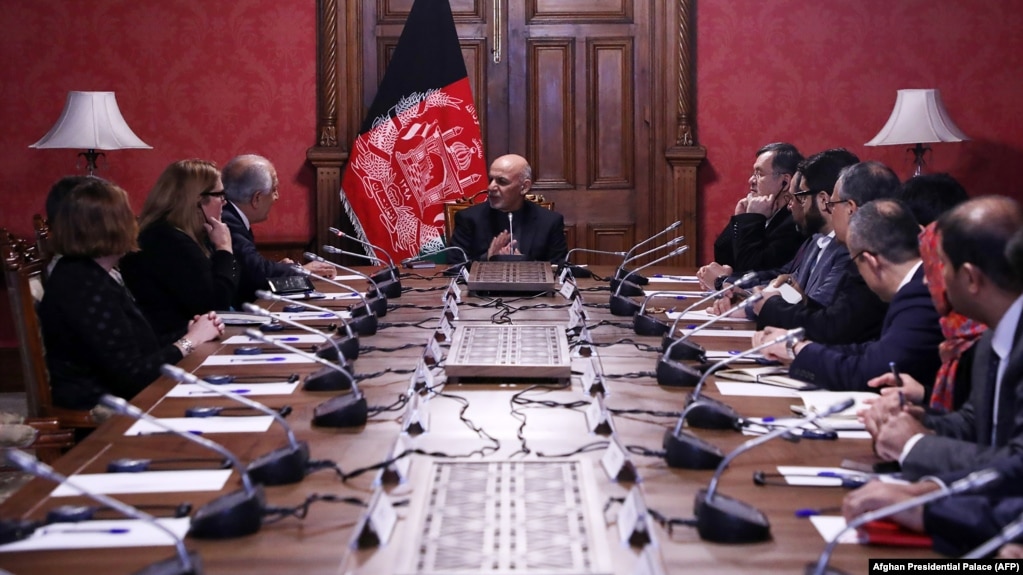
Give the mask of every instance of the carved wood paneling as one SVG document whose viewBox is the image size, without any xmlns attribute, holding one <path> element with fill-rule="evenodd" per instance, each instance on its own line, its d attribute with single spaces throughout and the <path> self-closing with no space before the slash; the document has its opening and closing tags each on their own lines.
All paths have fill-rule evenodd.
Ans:
<svg viewBox="0 0 1023 575">
<path fill-rule="evenodd" d="M 572 39 L 550 38 L 542 40 L 527 41 L 527 69 L 530 73 L 527 92 L 534 96 L 528 100 L 526 157 L 531 159 L 535 189 L 540 190 L 565 189 L 575 187 L 575 125 L 577 118 L 574 99 L 573 65 L 574 59 L 574 43 Z"/>
<path fill-rule="evenodd" d="M 634 145 L 634 105 L 632 40 L 626 39 L 603 39 L 587 42 L 587 108 L 590 112 L 588 151 L 590 156 L 587 167 L 589 188 L 633 188 L 635 184 L 633 168 L 633 161 L 636 151 Z"/>
<path fill-rule="evenodd" d="M 532 23 L 577 22 L 610 22 L 627 23 L 632 21 L 633 15 L 633 2 L 629 0 L 526 0 L 526 21 Z"/>
<path fill-rule="evenodd" d="M 635 226 L 630 224 L 620 225 L 601 224 L 601 225 L 587 225 L 588 244 L 591 249 L 603 251 L 627 251 L 636 242 L 635 233 Z M 579 258 L 573 257 L 573 263 L 602 264 L 617 264 L 621 262 L 621 258 L 617 256 L 607 256 L 596 254 L 580 254 Z"/>
<path fill-rule="evenodd" d="M 414 0 L 377 0 L 378 10 L 378 24 L 396 24 L 403 25 L 412 7 Z M 483 21 L 487 0 L 449 0 L 453 16 L 456 22 Z"/>
</svg>

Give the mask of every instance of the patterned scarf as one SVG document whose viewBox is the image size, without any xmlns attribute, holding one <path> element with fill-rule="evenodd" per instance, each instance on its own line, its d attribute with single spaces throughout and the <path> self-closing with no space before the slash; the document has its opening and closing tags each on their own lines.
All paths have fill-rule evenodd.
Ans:
<svg viewBox="0 0 1023 575">
<path fill-rule="evenodd" d="M 960 356 L 972 346 L 987 329 L 986 325 L 972 320 L 953 310 L 947 297 L 942 273 L 943 267 L 937 255 L 939 236 L 936 230 L 936 223 L 931 223 L 919 235 L 920 250 L 925 275 L 931 296 L 940 317 L 940 325 L 945 339 L 939 346 L 939 352 L 942 363 L 937 374 L 930 401 L 930 408 L 943 414 L 954 410 L 954 389 Z"/>
</svg>

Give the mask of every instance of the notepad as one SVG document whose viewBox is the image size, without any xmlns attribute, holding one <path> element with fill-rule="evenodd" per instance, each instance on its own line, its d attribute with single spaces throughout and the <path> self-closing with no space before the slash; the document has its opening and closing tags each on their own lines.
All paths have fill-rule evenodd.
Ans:
<svg viewBox="0 0 1023 575">
<path fill-rule="evenodd" d="M 760 366 L 756 367 L 746 367 L 722 370 L 715 373 L 716 378 L 725 379 L 786 388 L 798 391 L 816 389 L 812 384 L 795 379 L 788 376 L 788 368 L 784 366 Z"/>
<path fill-rule="evenodd" d="M 317 363 L 312 359 L 299 354 L 287 353 L 268 353 L 256 355 L 212 355 L 205 358 L 201 365 L 204 366 L 229 366 L 252 365 L 285 364 Z"/>
<path fill-rule="evenodd" d="M 160 422 L 176 430 L 186 433 L 208 434 L 215 433 L 243 433 L 264 432 L 268 430 L 273 421 L 273 417 L 266 415 L 264 416 L 238 417 L 233 416 L 223 417 L 219 416 L 200 418 L 190 417 L 172 418 L 159 418 Z M 141 420 L 136 422 L 125 432 L 126 436 L 168 433 L 166 430 L 148 421 Z"/>
<path fill-rule="evenodd" d="M 231 470 L 215 470 L 192 470 L 150 471 L 129 473 L 74 474 L 69 479 L 75 484 L 93 493 L 112 494 L 163 493 L 183 492 L 221 491 L 231 474 Z M 80 492 L 66 484 L 60 484 L 49 496 L 54 497 L 79 496 Z"/>
<path fill-rule="evenodd" d="M 175 540 L 166 533 L 155 526 L 143 521 L 131 519 L 121 520 L 93 520 L 76 523 L 58 523 L 40 527 L 26 539 L 0 546 L 0 552 L 15 552 L 44 550 L 168 546 L 175 544 Z M 155 520 L 181 539 L 185 537 L 190 526 L 190 517 L 182 518 L 160 518 Z"/>
<path fill-rule="evenodd" d="M 240 383 L 217 385 L 218 388 L 248 396 L 264 395 L 290 395 L 301 385 L 297 382 L 292 383 L 282 382 L 252 383 Z M 195 384 L 178 384 L 167 393 L 164 397 L 217 397 L 221 395 Z"/>
</svg>

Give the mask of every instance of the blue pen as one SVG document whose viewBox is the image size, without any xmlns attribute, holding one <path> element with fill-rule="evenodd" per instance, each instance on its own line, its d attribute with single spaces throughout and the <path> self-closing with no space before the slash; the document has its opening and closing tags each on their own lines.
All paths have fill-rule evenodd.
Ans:
<svg viewBox="0 0 1023 575">
<path fill-rule="evenodd" d="M 187 395 L 221 395 L 213 391 L 201 390 L 201 391 L 197 390 L 198 391 L 190 391 Z M 237 390 L 226 390 L 233 393 L 240 394 L 244 394 L 251 393 L 251 389 L 239 389 Z"/>
<path fill-rule="evenodd" d="M 828 507 L 826 508 L 805 508 L 797 509 L 794 513 L 796 517 L 805 518 L 813 516 L 832 513 L 836 513 L 841 511 L 841 507 Z"/>
<path fill-rule="evenodd" d="M 245 357 L 239 358 L 231 358 L 231 363 L 256 362 L 278 362 L 287 360 L 285 357 L 275 356 L 276 357 L 262 358 Z"/>
<path fill-rule="evenodd" d="M 90 533 L 115 534 L 125 534 L 130 533 L 130 528 L 88 529 L 55 529 L 47 528 L 42 530 L 41 534 L 45 535 L 56 534 L 67 534 Z"/>
</svg>

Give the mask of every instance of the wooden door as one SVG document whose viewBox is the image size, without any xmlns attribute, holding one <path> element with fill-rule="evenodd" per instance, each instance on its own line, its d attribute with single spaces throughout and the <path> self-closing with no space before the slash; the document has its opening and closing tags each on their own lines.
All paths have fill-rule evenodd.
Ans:
<svg viewBox="0 0 1023 575">
<path fill-rule="evenodd" d="M 695 241 L 696 170 L 706 151 L 695 143 L 692 118 L 691 53 L 691 0 L 450 0 L 465 62 L 481 122 L 488 160 L 509 152 L 523 154 L 533 165 L 534 189 L 556 204 L 556 209 L 565 216 L 569 247 L 620 251 L 680 218 L 684 233 Z M 414 0 L 320 0 L 320 60 L 317 145 L 307 153 L 317 170 L 317 223 L 325 227 L 339 212 L 333 204 L 347 152 L 346 148 L 372 101 Z M 613 263 L 620 258 L 577 254 L 571 260 L 577 263 Z M 691 265 L 693 251 L 668 263 Z"/>
</svg>

